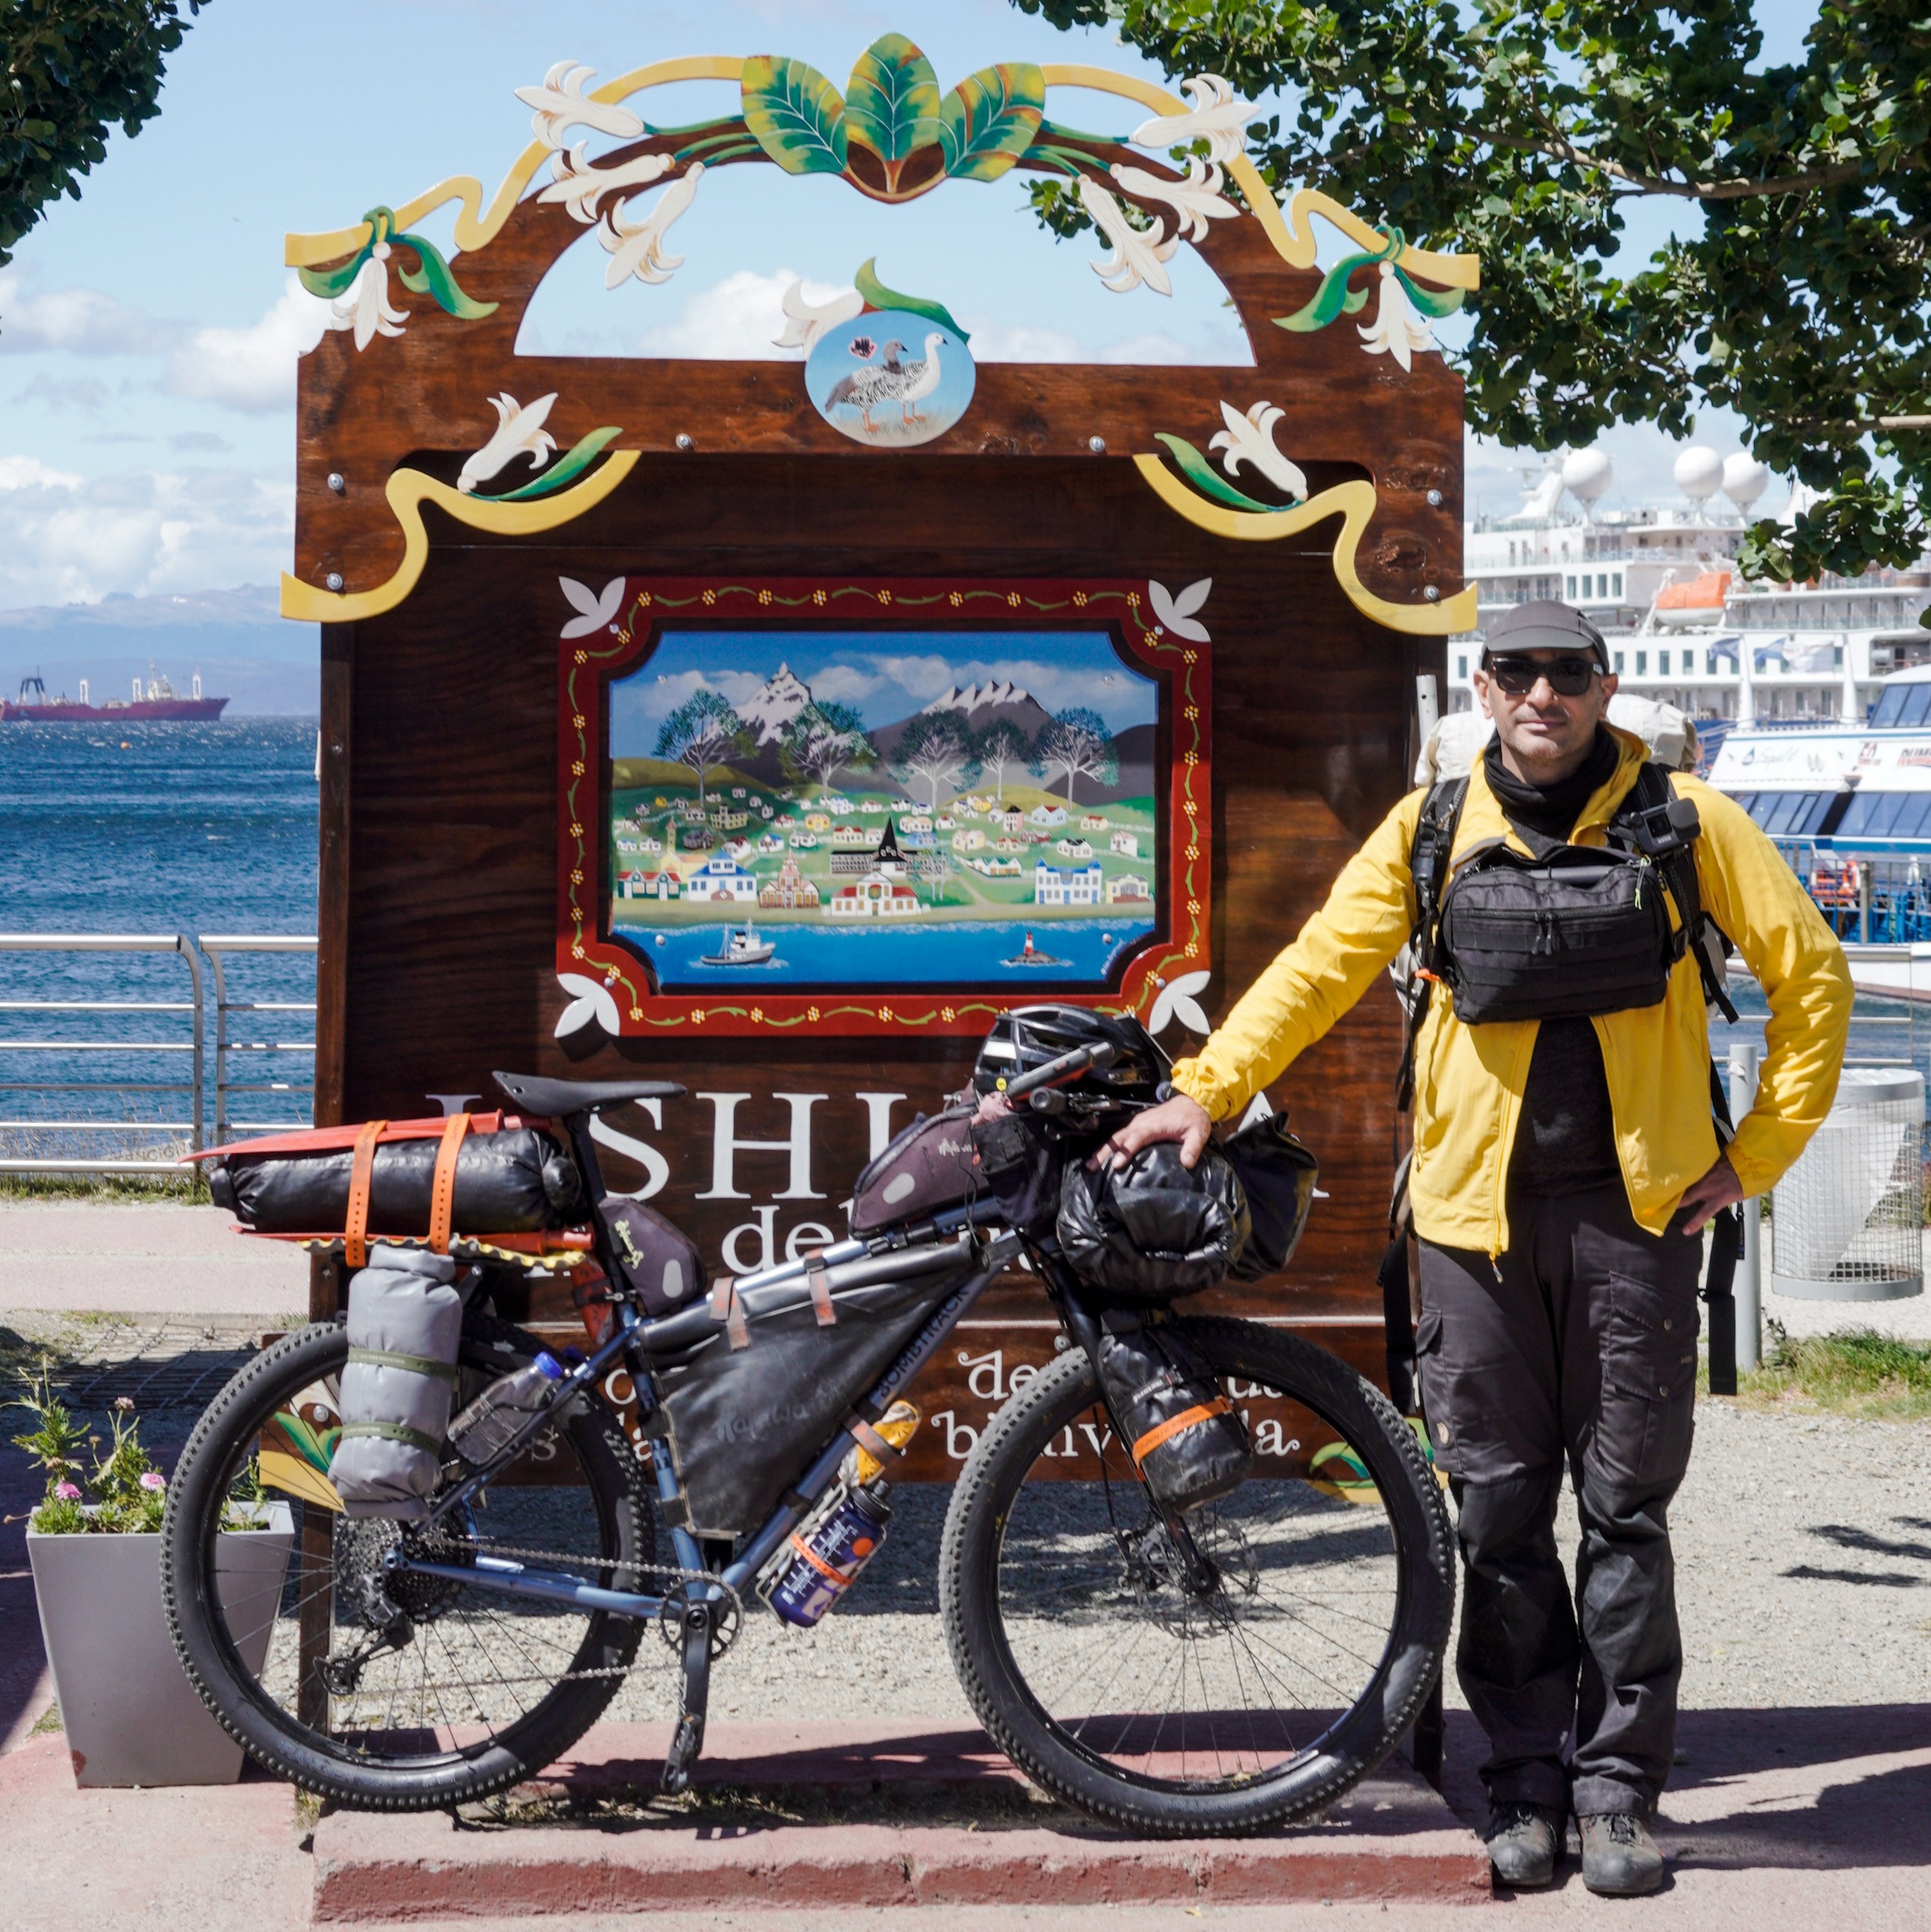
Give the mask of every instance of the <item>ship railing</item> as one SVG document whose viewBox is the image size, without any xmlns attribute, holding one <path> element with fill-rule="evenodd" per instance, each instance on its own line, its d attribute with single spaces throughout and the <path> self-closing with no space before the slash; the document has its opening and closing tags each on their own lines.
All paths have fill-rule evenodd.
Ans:
<svg viewBox="0 0 1931 1932">
<path fill-rule="evenodd" d="M 315 1001 L 230 998 L 229 964 L 236 955 L 315 955 L 318 945 L 315 935 L 207 934 L 199 941 L 212 969 L 215 991 L 214 1141 L 220 1144 L 235 1133 L 264 1133 L 311 1124 L 313 1107 Z M 301 1117 L 242 1118 L 232 1111 L 239 1096 L 241 1104 L 259 1113 L 278 1098 L 297 1105 Z M 297 1015 L 307 1017 L 307 1039 L 254 1038 L 255 1033 L 285 1027 Z M 290 1062 L 306 1059 L 305 1076 L 297 1076 Z M 245 1016 L 262 1016 L 253 1024 Z"/>
<path fill-rule="evenodd" d="M 184 1154 L 202 1143 L 204 1123 L 205 1002 L 203 962 L 191 934 L 0 934 L 0 954 L 177 954 L 188 968 L 189 999 L 0 997 L 0 1015 L 20 1015 L 37 1029 L 59 1025 L 56 1015 L 81 1022 L 60 1031 L 87 1033 L 82 1039 L 0 1033 L 0 1173 L 179 1177 Z M 182 1065 L 186 1078 L 44 1080 L 13 1077 L 36 1064 L 34 1056 L 56 1055 L 70 1065 L 96 1054 L 168 1069 Z M 94 1015 L 148 1015 L 150 1026 L 124 1038 L 89 1031 Z M 104 1119 L 90 1112 L 104 1096 L 117 1097 L 121 1117 Z M 35 1101 L 55 1110 L 43 1116 L 31 1113 Z M 104 1146 L 113 1152 L 99 1155 L 85 1151 Z"/>
</svg>

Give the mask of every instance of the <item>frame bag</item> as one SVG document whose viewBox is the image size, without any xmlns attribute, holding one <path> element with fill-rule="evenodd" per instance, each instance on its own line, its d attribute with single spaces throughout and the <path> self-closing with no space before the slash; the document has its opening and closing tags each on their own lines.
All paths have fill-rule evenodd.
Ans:
<svg viewBox="0 0 1931 1932">
<path fill-rule="evenodd" d="M 462 1298 L 452 1285 L 457 1265 L 445 1256 L 377 1245 L 372 1260 L 350 1281 L 347 1324 L 349 1356 L 340 1380 L 341 1433 L 328 1472 L 349 1517 L 422 1518 L 436 1489 L 456 1383 L 463 1310 Z"/>
</svg>

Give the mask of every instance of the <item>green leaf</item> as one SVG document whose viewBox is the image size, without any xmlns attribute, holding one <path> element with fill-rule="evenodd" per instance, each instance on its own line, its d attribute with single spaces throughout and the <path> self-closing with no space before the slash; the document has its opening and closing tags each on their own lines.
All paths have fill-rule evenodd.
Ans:
<svg viewBox="0 0 1931 1932">
<path fill-rule="evenodd" d="M 1458 311 L 1463 305 L 1464 290 L 1452 288 L 1439 291 L 1424 289 L 1417 284 L 1398 264 L 1395 271 L 1418 311 L 1438 320 Z M 1365 301 L 1365 290 L 1360 300 Z"/>
<path fill-rule="evenodd" d="M 1290 316 L 1274 319 L 1277 326 L 1293 332 L 1308 333 L 1325 327 L 1342 313 L 1357 314 L 1367 301 L 1367 290 L 1349 291 L 1348 279 L 1356 269 L 1380 260 L 1378 254 L 1357 252 L 1344 258 L 1325 275 L 1315 295 L 1306 305 Z"/>
<path fill-rule="evenodd" d="M 888 34 L 874 41 L 857 59 L 848 82 L 845 110 L 847 129 L 888 164 L 902 163 L 918 148 L 931 146 L 941 140 L 941 102 L 936 75 L 928 59 L 911 41 L 899 34 Z"/>
<path fill-rule="evenodd" d="M 359 250 L 345 265 L 333 269 L 297 269 L 298 276 L 305 290 L 317 297 L 330 299 L 340 296 L 351 287 L 370 254 L 373 243 Z"/>
<path fill-rule="evenodd" d="M 949 176 L 983 182 L 994 180 L 1012 167 L 1043 124 L 1045 85 L 1040 68 L 1029 63 L 1013 63 L 983 69 L 964 78 L 946 96 L 941 106 L 939 137 Z"/>
<path fill-rule="evenodd" d="M 448 263 L 433 244 L 410 232 L 395 236 L 394 243 L 416 251 L 421 265 L 418 271 L 400 270 L 400 278 L 405 287 L 416 294 L 431 294 L 441 308 L 463 320 L 481 319 L 496 312 L 498 303 L 479 303 L 467 296 L 457 282 Z"/>
<path fill-rule="evenodd" d="M 793 175 L 844 172 L 847 163 L 848 142 L 845 103 L 837 88 L 825 76 L 805 63 L 783 56 L 756 56 L 745 60 L 740 81 L 742 109 L 747 128 L 766 153 L 784 171 Z"/>
<path fill-rule="evenodd" d="M 1279 514 L 1285 506 L 1268 503 L 1248 496 L 1224 480 L 1196 447 L 1180 437 L 1167 432 L 1155 432 L 1156 438 L 1165 445 L 1185 474 L 1198 488 L 1223 503 L 1244 511 Z"/>
<path fill-rule="evenodd" d="M 875 257 L 863 263 L 855 277 L 855 287 L 868 306 L 873 309 L 899 311 L 920 315 L 952 331 L 964 343 L 970 337 L 942 305 L 929 300 L 912 297 L 885 287 L 875 275 Z"/>
<path fill-rule="evenodd" d="M 603 426 L 589 434 L 575 444 L 539 476 L 517 488 L 481 499 L 497 502 L 510 502 L 531 499 L 552 493 L 577 479 L 608 444 L 622 433 L 620 426 Z"/>
</svg>

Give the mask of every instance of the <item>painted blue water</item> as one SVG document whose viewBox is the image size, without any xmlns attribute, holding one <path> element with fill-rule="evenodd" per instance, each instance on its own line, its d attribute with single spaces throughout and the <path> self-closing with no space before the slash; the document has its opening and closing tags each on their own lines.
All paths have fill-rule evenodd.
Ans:
<svg viewBox="0 0 1931 1932">
<path fill-rule="evenodd" d="M 758 937 L 778 946 L 773 960 L 760 966 L 704 967 L 702 957 L 719 951 L 726 928 L 621 925 L 617 935 L 636 946 L 668 990 L 734 986 L 783 990 L 847 986 L 855 990 L 910 986 L 1025 985 L 1102 986 L 1113 967 L 1152 930 L 1151 919 L 1140 917 L 1034 924 L 961 922 L 902 926 L 805 925 L 758 925 Z M 1029 931 L 1036 950 L 1067 963 L 1051 968 L 1011 967 L 1003 963 L 1021 954 Z"/>
</svg>

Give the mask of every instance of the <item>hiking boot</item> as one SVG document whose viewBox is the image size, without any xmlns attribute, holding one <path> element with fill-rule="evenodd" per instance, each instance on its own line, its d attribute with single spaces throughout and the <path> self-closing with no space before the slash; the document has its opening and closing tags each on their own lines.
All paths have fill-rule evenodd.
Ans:
<svg viewBox="0 0 1931 1932">
<path fill-rule="evenodd" d="M 1613 1812 L 1581 1816 L 1579 1820 L 1582 1847 L 1582 1875 L 1586 1887 L 1594 1893 L 1612 1896 L 1637 1896 L 1655 1892 L 1660 1886 L 1664 1873 L 1664 1858 L 1644 1819 L 1632 1813 Z"/>
<path fill-rule="evenodd" d="M 1492 1807 L 1486 1844 L 1496 1880 L 1514 1889 L 1537 1889 L 1551 1885 L 1560 1841 L 1559 1827 L 1555 1813 L 1526 1802 L 1499 1803 Z"/>
</svg>

